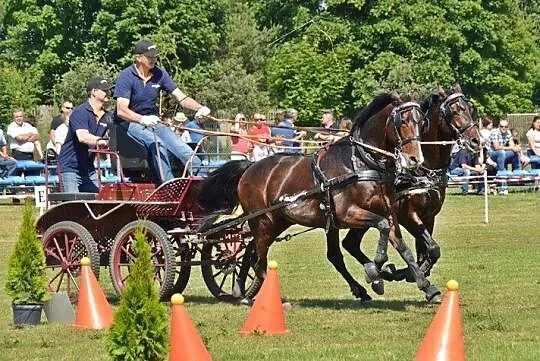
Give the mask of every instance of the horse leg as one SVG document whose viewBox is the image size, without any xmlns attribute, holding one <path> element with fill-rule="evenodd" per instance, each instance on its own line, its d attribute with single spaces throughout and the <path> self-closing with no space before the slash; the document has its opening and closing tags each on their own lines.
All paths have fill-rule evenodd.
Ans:
<svg viewBox="0 0 540 361">
<path fill-rule="evenodd" d="M 371 301 L 373 299 L 368 294 L 366 289 L 357 282 L 348 271 L 344 262 L 342 253 L 339 246 L 339 230 L 335 228 L 331 228 L 326 235 L 327 241 L 327 258 L 347 282 L 353 295 L 357 298 L 359 298 L 361 302 Z"/>
<path fill-rule="evenodd" d="M 419 267 L 415 261 L 413 253 L 403 240 L 400 229 L 397 225 L 395 215 L 392 215 L 393 223 L 389 237 L 392 243 L 404 261 L 407 263 L 409 270 L 413 275 L 419 289 L 423 291 L 426 295 L 426 299 L 431 303 L 439 303 L 441 300 L 441 293 L 435 286 L 431 285 L 429 281 Z"/>
<path fill-rule="evenodd" d="M 418 262 L 420 268 L 426 277 L 430 275 L 431 270 L 436 263 L 440 257 L 440 247 L 435 240 L 431 237 L 434 227 L 434 219 L 429 220 L 431 221 L 426 222 L 426 226 L 423 230 L 424 237 L 426 249 L 426 256 L 424 262 Z"/>
<path fill-rule="evenodd" d="M 359 218 L 354 224 L 363 228 L 351 228 L 344 241 L 344 247 L 358 260 L 363 264 L 366 274 L 366 280 L 371 283 L 372 290 L 380 295 L 384 294 L 384 284 L 381 272 L 384 264 L 388 259 L 387 252 L 388 240 L 388 236 L 390 229 L 389 222 L 384 218 L 372 212 L 361 210 L 361 212 L 354 215 Z M 360 251 L 360 247 L 361 236 L 371 227 L 376 227 L 379 231 L 380 236 L 374 261 L 372 261 Z"/>
</svg>

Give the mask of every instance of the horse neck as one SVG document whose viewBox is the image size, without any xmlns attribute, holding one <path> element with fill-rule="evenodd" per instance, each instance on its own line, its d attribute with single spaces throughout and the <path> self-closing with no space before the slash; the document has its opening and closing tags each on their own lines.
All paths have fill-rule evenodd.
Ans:
<svg viewBox="0 0 540 361">
<path fill-rule="evenodd" d="M 450 145 L 422 145 L 422 149 L 424 156 L 424 165 L 430 169 L 440 169 L 447 168 L 450 163 L 450 158 L 452 146 Z M 428 133 L 422 137 L 422 141 L 452 141 L 453 139 L 452 135 L 449 129 L 446 131 L 442 129 L 441 124 L 444 120 L 443 119 L 431 120 L 433 125 Z"/>
<path fill-rule="evenodd" d="M 393 106 L 389 105 L 382 110 L 368 119 L 355 135 L 360 140 L 365 143 L 378 148 L 389 151 L 393 151 L 393 150 L 387 139 L 387 120 Z"/>
</svg>

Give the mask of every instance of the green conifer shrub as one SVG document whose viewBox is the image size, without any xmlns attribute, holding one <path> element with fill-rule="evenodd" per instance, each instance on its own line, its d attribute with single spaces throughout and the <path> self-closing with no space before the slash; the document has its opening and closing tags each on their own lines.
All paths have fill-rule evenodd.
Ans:
<svg viewBox="0 0 540 361">
<path fill-rule="evenodd" d="M 23 219 L 19 231 L 19 235 L 9 262 L 5 286 L 6 292 L 12 299 L 13 304 L 42 304 L 49 299 L 49 294 L 47 291 L 47 280 L 45 273 L 46 262 L 42 245 L 37 236 L 35 228 L 35 219 L 33 203 L 31 199 L 26 199 L 23 215 Z"/>
<path fill-rule="evenodd" d="M 167 310 L 159 301 L 158 291 L 153 282 L 154 268 L 151 261 L 151 249 L 146 237 L 146 230 L 142 221 L 134 234 L 135 238 L 133 253 L 137 256 L 130 268 L 130 274 L 115 317 L 114 322 L 107 336 L 107 349 L 113 360 L 132 361 L 159 361 L 165 359 L 168 349 L 168 343 Z"/>
</svg>

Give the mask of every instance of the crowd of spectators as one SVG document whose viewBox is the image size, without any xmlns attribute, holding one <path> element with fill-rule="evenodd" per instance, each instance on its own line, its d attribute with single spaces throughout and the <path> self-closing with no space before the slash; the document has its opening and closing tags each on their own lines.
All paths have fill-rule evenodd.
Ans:
<svg viewBox="0 0 540 361">
<path fill-rule="evenodd" d="M 485 173 L 490 176 L 520 175 L 525 168 L 540 169 L 540 116 L 534 116 L 526 135 L 527 140 L 526 149 L 520 144 L 520 135 L 517 129 L 510 129 L 507 119 L 500 120 L 496 128 L 492 119 L 488 117 L 482 119 L 482 127 L 480 131 L 484 147 L 482 152 L 477 156 L 469 154 L 464 150 L 455 149 L 449 169 L 451 175 L 467 177 L 481 176 Z M 508 195 L 508 187 L 506 181 L 501 180 L 495 193 L 502 195 Z M 461 184 L 462 194 L 468 194 L 469 186 L 466 180 Z M 476 193 L 483 194 L 483 185 L 479 185 Z"/>
</svg>

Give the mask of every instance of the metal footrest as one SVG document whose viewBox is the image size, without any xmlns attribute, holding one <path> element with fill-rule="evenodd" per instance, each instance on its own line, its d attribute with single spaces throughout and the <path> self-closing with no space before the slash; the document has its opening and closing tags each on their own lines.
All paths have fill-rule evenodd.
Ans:
<svg viewBox="0 0 540 361">
<path fill-rule="evenodd" d="M 76 200 L 94 200 L 96 199 L 98 194 L 96 193 L 79 192 L 75 193 L 59 192 L 57 193 L 49 193 L 48 196 L 48 201 L 53 202 L 73 201 Z"/>
</svg>

